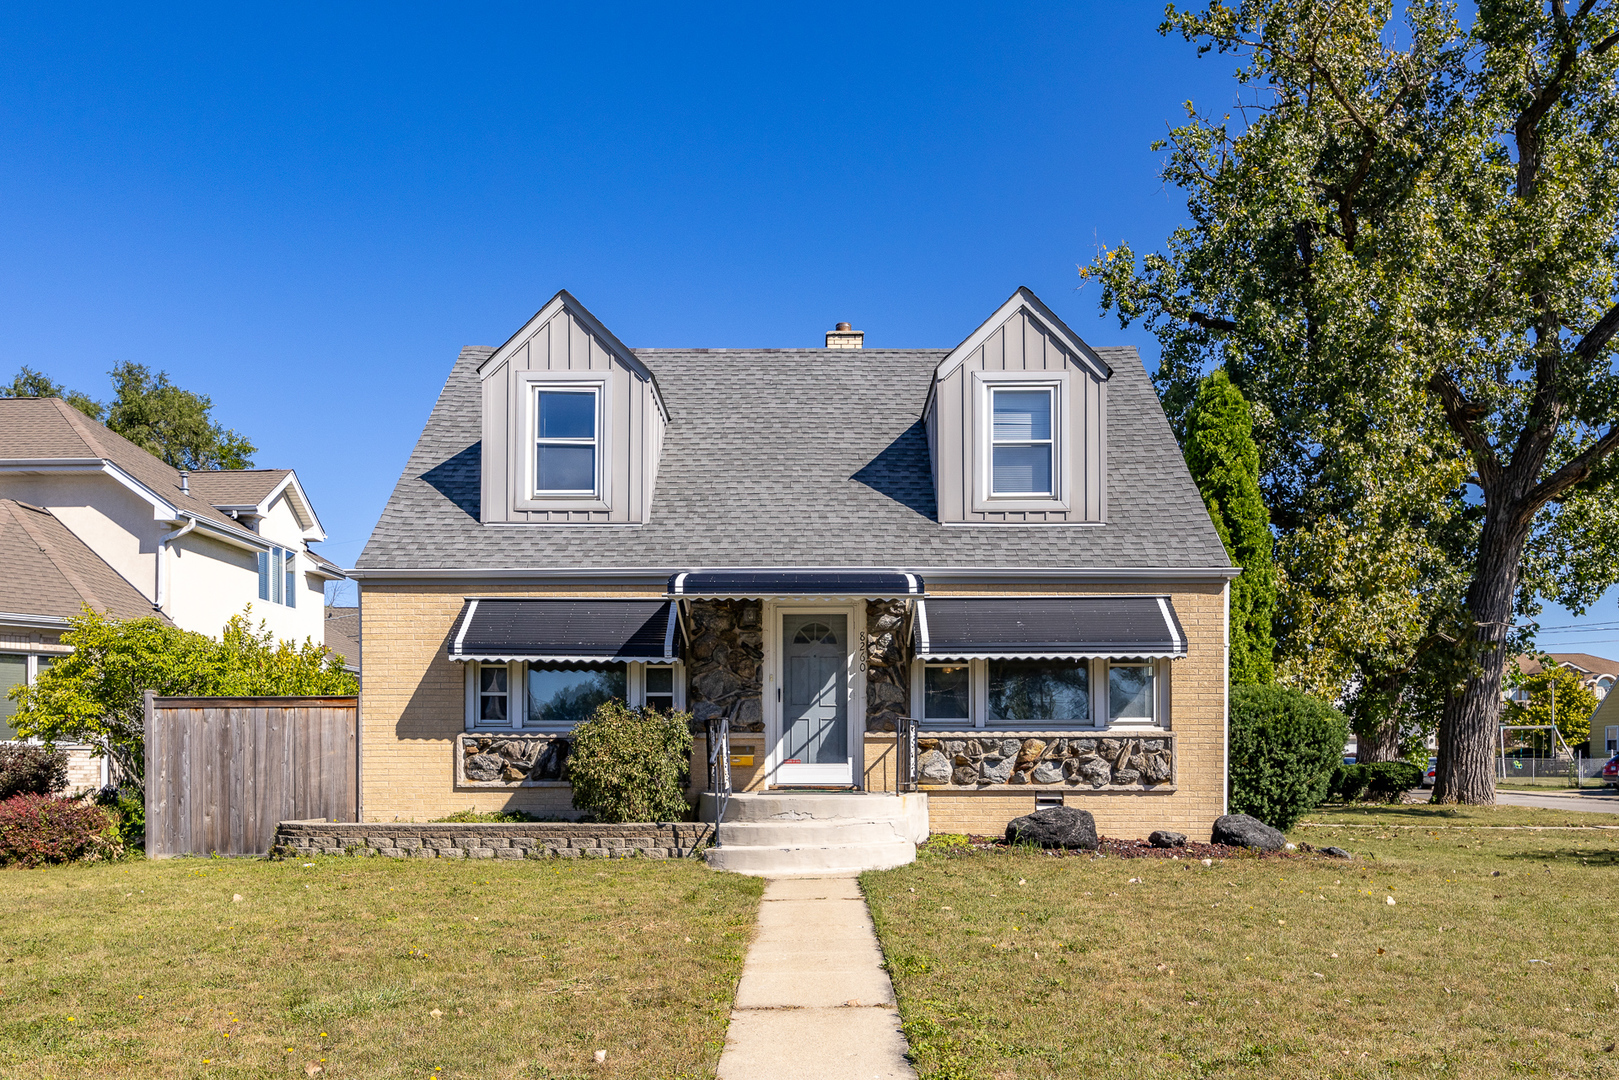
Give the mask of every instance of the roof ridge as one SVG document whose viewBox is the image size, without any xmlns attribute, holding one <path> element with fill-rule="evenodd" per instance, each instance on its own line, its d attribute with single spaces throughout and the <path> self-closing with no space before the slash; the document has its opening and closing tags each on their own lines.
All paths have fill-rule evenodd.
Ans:
<svg viewBox="0 0 1619 1080">
<path fill-rule="evenodd" d="M 93 609 L 100 609 L 109 606 L 104 603 L 98 603 L 99 597 L 84 579 L 60 557 L 59 553 L 54 550 L 36 528 L 13 510 L 12 517 L 80 597 L 85 604 Z M 59 520 L 47 511 L 48 516 L 55 520 Z"/>
</svg>

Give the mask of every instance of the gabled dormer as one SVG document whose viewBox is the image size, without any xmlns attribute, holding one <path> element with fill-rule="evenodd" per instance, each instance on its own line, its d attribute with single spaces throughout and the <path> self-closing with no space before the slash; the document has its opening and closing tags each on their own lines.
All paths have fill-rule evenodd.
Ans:
<svg viewBox="0 0 1619 1080">
<path fill-rule="evenodd" d="M 527 324 L 480 365 L 482 424 L 481 506 L 484 523 L 584 524 L 641 524 L 648 519 L 655 475 L 668 415 L 652 374 L 635 355 L 565 290 L 551 299 Z"/>
<path fill-rule="evenodd" d="M 1069 524 L 1103 523 L 1106 519 L 1106 394 L 1111 371 L 1096 353 L 1026 288 L 1022 288 L 937 366 L 927 399 L 925 418 L 939 520 L 943 525 L 1004 523 Z"/>
</svg>

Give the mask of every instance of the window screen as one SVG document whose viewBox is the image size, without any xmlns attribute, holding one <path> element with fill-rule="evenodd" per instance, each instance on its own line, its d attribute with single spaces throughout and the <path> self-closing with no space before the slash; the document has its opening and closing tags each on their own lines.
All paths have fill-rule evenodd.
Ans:
<svg viewBox="0 0 1619 1080">
<path fill-rule="evenodd" d="M 596 487 L 597 463 L 597 393 L 589 390 L 550 391 L 541 389 L 537 393 L 536 416 L 536 461 L 535 484 L 538 492 L 593 492 Z"/>
<path fill-rule="evenodd" d="M 924 718 L 928 720 L 954 720 L 967 721 L 970 716 L 969 669 L 966 663 L 950 665 L 927 665 L 924 674 Z"/>
<path fill-rule="evenodd" d="M 9 690 L 26 682 L 27 656 L 19 654 L 0 653 L 0 740 L 11 740 L 17 737 L 15 730 L 10 726 L 9 721 L 15 714 L 18 704 L 9 697 Z"/>
<path fill-rule="evenodd" d="M 674 672 L 672 667 L 660 666 L 649 666 L 644 669 L 645 684 L 644 701 L 645 707 L 671 713 L 675 708 L 674 688 Z"/>
<path fill-rule="evenodd" d="M 1048 495 L 1052 493 L 1052 392 L 1048 389 L 1020 390 L 1022 389 L 992 389 L 991 489 L 993 494 Z"/>
</svg>

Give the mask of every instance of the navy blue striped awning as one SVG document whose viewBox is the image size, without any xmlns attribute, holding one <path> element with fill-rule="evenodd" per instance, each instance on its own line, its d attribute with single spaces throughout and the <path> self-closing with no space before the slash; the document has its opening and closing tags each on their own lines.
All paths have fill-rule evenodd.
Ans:
<svg viewBox="0 0 1619 1080">
<path fill-rule="evenodd" d="M 1099 657 L 1131 658 L 1178 657 L 1186 656 L 1186 636 L 1167 597 L 1131 596 L 1123 597 L 1031 597 L 941 598 L 919 601 L 915 629 L 917 656 L 936 659 Z"/>
<path fill-rule="evenodd" d="M 668 600 L 487 598 L 468 598 L 452 630 L 449 659 L 496 662 L 519 660 L 571 661 L 672 660 L 679 654 L 674 605 Z"/>
<path fill-rule="evenodd" d="M 795 596 L 846 596 L 881 599 L 921 596 L 925 585 L 918 575 L 895 571 L 867 570 L 735 570 L 731 571 L 698 571 L 677 573 L 670 578 L 668 595 L 673 597 L 748 598 Z"/>
</svg>

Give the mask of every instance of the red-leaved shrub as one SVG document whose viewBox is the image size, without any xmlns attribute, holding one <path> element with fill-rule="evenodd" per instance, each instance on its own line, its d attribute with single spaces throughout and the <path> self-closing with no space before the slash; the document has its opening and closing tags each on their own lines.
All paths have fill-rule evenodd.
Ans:
<svg viewBox="0 0 1619 1080">
<path fill-rule="evenodd" d="M 0 803 L 0 865 L 14 864 L 25 868 L 83 860 L 112 859 L 123 852 L 114 838 L 113 821 L 106 811 L 92 803 L 24 793 Z"/>
</svg>

